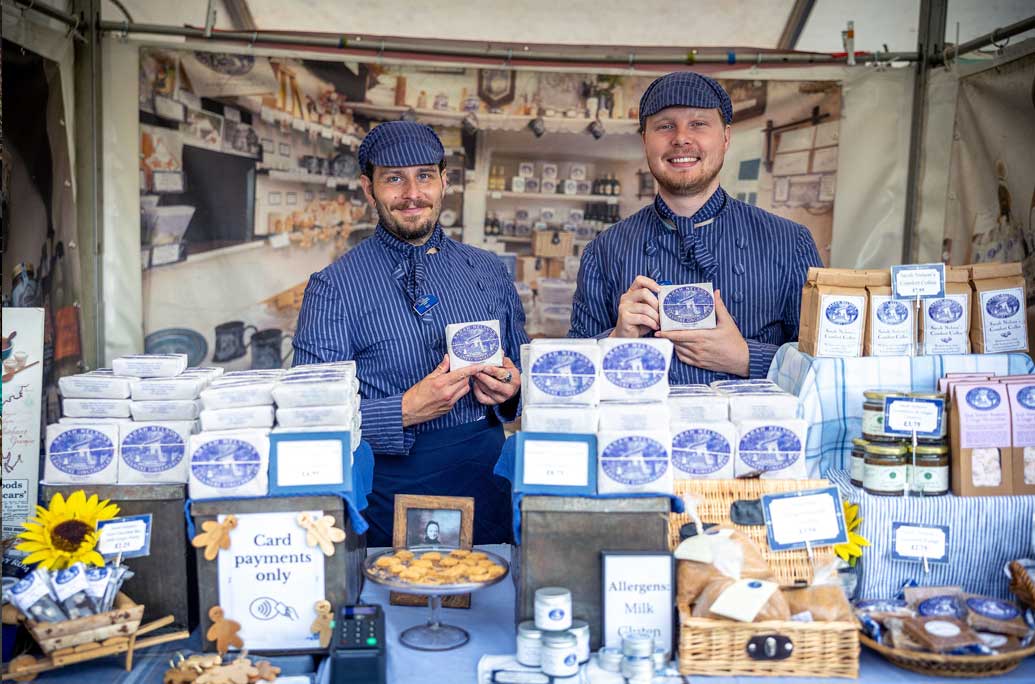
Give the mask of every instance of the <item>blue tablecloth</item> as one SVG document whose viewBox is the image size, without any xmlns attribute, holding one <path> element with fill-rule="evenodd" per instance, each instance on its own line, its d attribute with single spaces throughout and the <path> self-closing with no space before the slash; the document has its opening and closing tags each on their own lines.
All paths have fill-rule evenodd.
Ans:
<svg viewBox="0 0 1035 684">
<path fill-rule="evenodd" d="M 861 436 L 861 422 L 864 391 L 877 388 L 904 391 L 932 391 L 936 389 L 938 379 L 951 372 L 979 372 L 998 375 L 1033 373 L 1035 366 L 1030 357 L 1023 353 L 1005 354 L 899 357 L 823 358 L 809 356 L 799 351 L 795 342 L 780 347 L 767 376 L 782 388 L 800 397 L 804 419 L 810 424 L 805 454 L 810 477 L 824 476 L 831 468 L 848 469 L 852 438 Z"/>
<path fill-rule="evenodd" d="M 874 496 L 852 485 L 846 470 L 830 470 L 826 476 L 838 486 L 845 499 L 859 504 L 863 520 L 858 533 L 870 541 L 871 546 L 865 549 L 859 564 L 860 572 L 859 597 L 864 598 L 893 598 L 906 580 L 915 579 L 920 585 L 941 586 L 961 586 L 967 592 L 1010 599 L 1009 581 L 1003 570 L 1008 561 L 1033 556 L 1033 520 L 1035 516 L 1035 496 L 960 497 L 950 494 L 937 497 L 896 497 Z M 891 561 L 892 522 L 946 525 L 950 531 L 948 564 L 929 564 L 930 574 L 925 574 L 920 564 Z"/>
</svg>

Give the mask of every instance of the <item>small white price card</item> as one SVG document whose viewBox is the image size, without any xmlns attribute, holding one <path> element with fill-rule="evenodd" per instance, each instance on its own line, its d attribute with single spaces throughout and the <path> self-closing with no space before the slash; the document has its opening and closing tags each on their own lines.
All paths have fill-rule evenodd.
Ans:
<svg viewBox="0 0 1035 684">
<path fill-rule="evenodd" d="M 891 275 L 893 295 L 896 299 L 921 299 L 940 298 L 944 296 L 945 266 L 941 263 L 930 263 L 928 264 L 914 264 L 891 266 Z"/>
<path fill-rule="evenodd" d="M 557 442 L 537 440 L 529 440 L 524 442 L 524 465 L 523 480 L 525 484 L 574 486 L 584 486 L 588 485 L 589 459 L 589 445 L 584 442 Z"/>
<path fill-rule="evenodd" d="M 302 486 L 308 484 L 339 484 L 344 480 L 342 442 L 338 440 L 313 440 L 311 441 L 285 441 L 278 444 L 278 467 L 275 474 L 277 486 Z"/>
<path fill-rule="evenodd" d="M 761 499 L 770 548 L 775 551 L 835 545 L 846 542 L 847 538 L 842 505 L 837 486 L 828 488 L 764 495 Z"/>
<path fill-rule="evenodd" d="M 902 522 L 892 522 L 892 559 L 897 561 L 935 563 L 948 563 L 950 535 L 949 527 L 941 525 L 927 525 Z"/>
<path fill-rule="evenodd" d="M 97 550 L 106 559 L 114 558 L 121 554 L 122 558 L 133 558 L 149 555 L 151 538 L 152 514 L 142 514 L 133 516 L 127 516 L 101 521 L 97 525 L 99 535 Z"/>
<path fill-rule="evenodd" d="M 944 415 L 944 400 L 932 398 L 886 397 L 884 408 L 884 428 L 886 433 L 906 436 L 915 433 L 919 436 L 930 436 L 937 437 L 941 435 L 942 423 Z"/>
</svg>

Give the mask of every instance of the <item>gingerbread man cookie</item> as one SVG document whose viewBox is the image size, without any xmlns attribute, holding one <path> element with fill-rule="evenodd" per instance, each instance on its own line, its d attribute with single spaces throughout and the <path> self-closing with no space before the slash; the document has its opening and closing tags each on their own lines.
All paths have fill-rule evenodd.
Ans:
<svg viewBox="0 0 1035 684">
<path fill-rule="evenodd" d="M 212 623 L 206 634 L 206 640 L 216 642 L 217 652 L 221 655 L 225 654 L 231 646 L 241 649 L 244 645 L 243 640 L 237 635 L 241 628 L 240 623 L 225 618 L 223 609 L 219 606 L 214 606 L 209 610 L 208 615 Z"/>
</svg>

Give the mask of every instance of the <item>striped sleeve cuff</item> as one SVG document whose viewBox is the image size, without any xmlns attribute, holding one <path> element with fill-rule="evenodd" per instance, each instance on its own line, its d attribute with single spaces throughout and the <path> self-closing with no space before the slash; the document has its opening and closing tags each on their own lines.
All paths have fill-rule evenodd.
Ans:
<svg viewBox="0 0 1035 684">
<path fill-rule="evenodd" d="M 412 428 L 404 428 L 402 424 L 402 394 L 379 399 L 362 399 L 361 406 L 363 425 L 363 439 L 369 442 L 375 454 L 398 455 L 408 454 L 414 442 L 415 434 Z"/>
<path fill-rule="evenodd" d="M 501 404 L 494 405 L 492 408 L 501 423 L 509 423 L 515 421 L 521 413 L 520 409 L 521 405 L 521 396 L 520 392 L 507 401 Z"/>
<path fill-rule="evenodd" d="M 778 348 L 777 345 L 766 343 L 751 339 L 746 339 L 749 351 L 749 373 L 748 377 L 751 379 L 763 379 L 767 377 L 772 362 Z"/>
</svg>

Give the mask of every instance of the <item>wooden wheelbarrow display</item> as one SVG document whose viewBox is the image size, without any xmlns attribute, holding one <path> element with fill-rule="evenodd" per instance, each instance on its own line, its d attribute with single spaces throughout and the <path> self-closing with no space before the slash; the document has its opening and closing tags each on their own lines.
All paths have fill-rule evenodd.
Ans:
<svg viewBox="0 0 1035 684">
<path fill-rule="evenodd" d="M 126 652 L 125 671 L 132 670 L 134 650 L 188 638 L 190 633 L 184 630 L 146 638 L 140 637 L 172 623 L 174 618 L 170 615 L 141 626 L 144 606 L 136 603 L 120 592 L 116 597 L 114 609 L 105 613 L 59 622 L 36 622 L 25 618 L 24 623 L 44 653 L 42 659 L 29 655 L 21 655 L 11 660 L 2 676 L 3 681 L 29 682 L 40 673 L 68 665 Z M 5 612 L 5 622 L 9 622 L 9 614 Z"/>
</svg>

